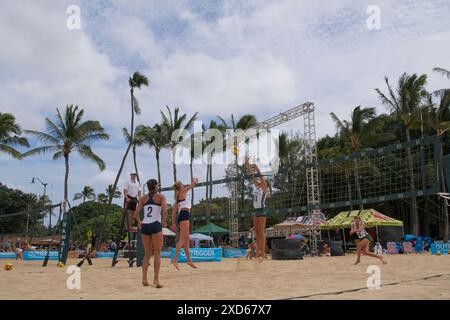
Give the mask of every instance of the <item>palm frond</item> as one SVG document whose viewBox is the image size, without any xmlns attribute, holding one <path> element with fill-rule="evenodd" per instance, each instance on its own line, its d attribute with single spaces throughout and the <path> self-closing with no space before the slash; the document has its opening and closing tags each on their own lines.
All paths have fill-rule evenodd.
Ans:
<svg viewBox="0 0 450 320">
<path fill-rule="evenodd" d="M 62 141 L 55 137 L 43 132 L 32 130 L 24 130 L 24 133 L 31 135 L 43 142 L 46 143 L 50 143 L 55 145 L 59 145 L 62 144 Z"/>
<path fill-rule="evenodd" d="M 19 151 L 12 147 L 6 144 L 0 143 L 0 151 L 4 152 L 10 155 L 14 158 L 19 160 L 23 158 L 23 154 L 19 152 Z"/>
<path fill-rule="evenodd" d="M 16 145 L 28 147 L 30 146 L 28 141 L 26 138 L 17 136 L 13 136 L 2 140 L 1 142 L 5 144 L 12 145 Z"/>
<path fill-rule="evenodd" d="M 442 68 L 437 67 L 433 68 L 433 70 L 434 71 L 448 78 L 449 80 L 450 78 L 450 71 L 446 69 Z"/>
<path fill-rule="evenodd" d="M 139 103 L 136 97 L 134 95 L 132 96 L 133 102 L 133 111 L 136 113 L 134 114 L 140 115 L 141 113 L 141 111 Z"/>
<path fill-rule="evenodd" d="M 80 145 L 76 148 L 78 149 L 78 153 L 84 158 L 92 161 L 96 163 L 101 171 L 103 171 L 106 167 L 104 161 L 93 152 L 90 146 L 86 145 Z"/>
<path fill-rule="evenodd" d="M 58 146 L 48 145 L 50 146 L 44 146 L 35 148 L 24 153 L 23 156 L 23 157 L 27 157 L 37 155 L 44 154 L 50 152 L 61 152 Z"/>
</svg>

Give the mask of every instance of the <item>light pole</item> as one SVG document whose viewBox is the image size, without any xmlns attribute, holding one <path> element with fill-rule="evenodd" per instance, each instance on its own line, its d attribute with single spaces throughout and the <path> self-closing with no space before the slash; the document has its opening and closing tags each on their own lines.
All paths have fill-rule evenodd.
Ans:
<svg viewBox="0 0 450 320">
<path fill-rule="evenodd" d="M 31 183 L 36 183 L 36 180 L 40 182 L 44 188 L 44 192 L 43 197 L 44 201 L 44 205 L 45 207 L 46 193 L 46 188 L 48 184 L 49 183 L 45 183 L 38 178 L 33 177 Z M 51 230 L 51 221 L 52 213 L 50 210 L 49 219 L 49 230 Z"/>
</svg>

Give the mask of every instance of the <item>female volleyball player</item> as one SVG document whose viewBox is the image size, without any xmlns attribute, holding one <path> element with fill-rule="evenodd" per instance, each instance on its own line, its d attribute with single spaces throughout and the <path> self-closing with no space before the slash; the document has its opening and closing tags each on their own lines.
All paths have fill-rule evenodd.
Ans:
<svg viewBox="0 0 450 320">
<path fill-rule="evenodd" d="M 369 248 L 371 241 L 373 241 L 371 237 L 365 229 L 364 223 L 359 216 L 355 216 L 351 228 L 350 234 L 356 234 L 360 241 L 357 246 L 357 259 L 354 265 L 360 264 L 360 259 L 361 255 L 365 255 L 379 259 L 383 264 L 387 264 L 383 257 L 378 255 L 374 253 L 369 252 Z"/>
<path fill-rule="evenodd" d="M 269 187 L 268 183 L 265 179 L 261 174 L 260 170 L 256 164 L 250 165 L 247 156 L 245 159 L 245 166 L 251 176 L 254 187 L 253 200 L 253 227 L 256 233 L 256 258 L 264 259 L 265 255 L 265 247 L 266 241 L 265 234 L 266 218 L 265 201 L 267 196 L 269 192 Z M 259 175 L 258 180 L 254 175 L 252 166 L 254 167 Z"/>
<path fill-rule="evenodd" d="M 163 288 L 159 281 L 159 276 L 161 261 L 161 253 L 163 241 L 163 235 L 162 228 L 166 226 L 166 199 L 164 195 L 159 193 L 159 189 L 158 182 L 154 179 L 152 179 L 147 182 L 149 193 L 140 199 L 135 212 L 135 218 L 137 221 L 138 227 L 141 231 L 145 254 L 142 263 L 143 276 L 142 283 L 145 286 L 149 286 L 147 278 L 147 273 L 152 253 L 154 254 L 154 279 L 153 283 L 156 288 Z M 141 208 L 143 208 L 144 214 L 143 220 L 141 222 L 140 215 Z"/>
<path fill-rule="evenodd" d="M 191 185 L 183 185 L 181 181 L 177 181 L 173 186 L 175 193 L 175 200 L 172 212 L 172 224 L 171 228 L 173 232 L 177 229 L 175 223 L 179 226 L 179 239 L 175 251 L 172 263 L 177 270 L 179 270 L 178 263 L 178 256 L 181 249 L 183 246 L 186 256 L 187 260 L 187 264 L 193 268 L 197 268 L 192 262 L 190 255 L 189 248 L 189 224 L 191 204 L 188 198 L 188 191 L 195 187 L 198 182 L 198 178 L 193 178 Z"/>
</svg>

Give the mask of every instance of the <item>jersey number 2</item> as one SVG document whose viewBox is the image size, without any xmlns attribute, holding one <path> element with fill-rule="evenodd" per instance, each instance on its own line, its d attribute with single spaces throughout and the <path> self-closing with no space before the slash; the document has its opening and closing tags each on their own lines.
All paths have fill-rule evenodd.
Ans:
<svg viewBox="0 0 450 320">
<path fill-rule="evenodd" d="M 151 218 L 151 214 L 153 209 L 152 207 L 148 207 L 147 212 L 147 217 L 150 218 Z"/>
</svg>

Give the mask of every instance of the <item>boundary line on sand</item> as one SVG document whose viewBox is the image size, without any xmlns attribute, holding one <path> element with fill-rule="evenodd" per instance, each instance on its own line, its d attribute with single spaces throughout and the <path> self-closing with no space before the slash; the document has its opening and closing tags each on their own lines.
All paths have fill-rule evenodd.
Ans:
<svg viewBox="0 0 450 320">
<path fill-rule="evenodd" d="M 345 293 L 360 291 L 365 290 L 370 290 L 366 287 L 362 287 L 360 288 L 350 289 L 339 291 L 332 292 L 318 293 L 301 296 L 278 299 L 276 300 L 295 300 L 304 299 L 315 296 L 337 295 Z M 429 279 L 441 277 L 446 276 L 450 276 L 450 273 L 445 273 L 447 274 L 442 274 L 434 275 L 416 279 L 403 281 L 395 282 L 390 283 L 381 285 L 380 287 L 384 287 L 401 284 L 413 282 L 423 280 L 429 280 Z"/>
</svg>

